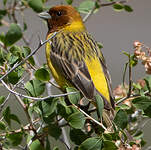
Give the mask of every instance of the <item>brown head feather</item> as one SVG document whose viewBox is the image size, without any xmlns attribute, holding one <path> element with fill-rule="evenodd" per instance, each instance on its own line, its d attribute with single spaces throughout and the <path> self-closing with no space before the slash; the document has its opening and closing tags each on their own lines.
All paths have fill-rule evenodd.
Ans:
<svg viewBox="0 0 151 150">
<path fill-rule="evenodd" d="M 69 5 L 61 5 L 57 6 L 50 8 L 49 12 L 48 12 L 51 17 L 52 18 L 47 20 L 48 23 L 49 33 L 60 30 L 61 29 L 63 29 L 72 24 L 75 23 L 79 23 L 79 27 L 81 24 L 81 27 L 85 28 L 83 24 L 82 19 L 80 15 L 77 10 L 73 7 Z M 73 26 L 73 28 L 76 27 L 74 28 L 78 27 L 78 24 L 75 26 Z"/>
</svg>

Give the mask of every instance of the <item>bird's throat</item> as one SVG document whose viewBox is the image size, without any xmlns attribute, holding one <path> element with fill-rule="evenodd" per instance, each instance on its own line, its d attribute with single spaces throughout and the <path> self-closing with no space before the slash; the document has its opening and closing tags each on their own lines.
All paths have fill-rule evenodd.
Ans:
<svg viewBox="0 0 151 150">
<path fill-rule="evenodd" d="M 84 26 L 83 22 L 79 21 L 75 21 L 70 24 L 65 26 L 63 30 L 66 31 L 73 32 L 77 32 L 86 30 L 85 26 Z"/>
</svg>

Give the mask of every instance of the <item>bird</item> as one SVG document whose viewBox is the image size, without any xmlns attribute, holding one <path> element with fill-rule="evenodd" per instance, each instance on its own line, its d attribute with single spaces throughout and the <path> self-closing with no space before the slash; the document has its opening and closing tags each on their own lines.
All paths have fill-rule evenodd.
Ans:
<svg viewBox="0 0 151 150">
<path fill-rule="evenodd" d="M 48 40 L 56 31 L 58 33 L 50 41 L 46 43 L 46 57 L 48 65 L 54 78 L 59 86 L 61 87 L 62 91 L 65 91 L 66 87 L 73 87 L 80 91 L 83 96 L 89 100 L 94 100 L 96 95 L 99 94 L 102 98 L 104 102 L 104 106 L 105 110 L 110 110 L 114 109 L 114 97 L 112 93 L 111 81 L 110 77 L 104 57 L 97 43 L 94 39 L 91 34 L 89 34 L 79 13 L 73 6 L 69 5 L 56 5 L 58 6 L 50 7 L 49 11 L 40 13 L 39 16 L 47 21 L 48 29 L 47 35 L 46 36 Z"/>
</svg>

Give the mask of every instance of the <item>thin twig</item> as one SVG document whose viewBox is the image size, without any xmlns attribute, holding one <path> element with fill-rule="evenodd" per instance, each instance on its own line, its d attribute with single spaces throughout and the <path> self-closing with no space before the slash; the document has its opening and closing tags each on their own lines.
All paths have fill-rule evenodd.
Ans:
<svg viewBox="0 0 151 150">
<path fill-rule="evenodd" d="M 10 24 L 6 21 L 3 19 L 1 20 L 1 24 L 6 25 L 4 26 L 9 27 Z"/>
<path fill-rule="evenodd" d="M 8 86 L 2 79 L 1 81 L 2 83 L 6 89 L 10 92 L 15 95 L 19 95 L 18 96 L 30 99 L 37 101 L 41 101 L 51 98 L 62 97 L 73 94 L 76 94 L 78 92 L 72 92 L 61 94 L 54 95 L 50 95 L 45 97 L 40 98 L 36 97 L 32 97 L 30 96 L 24 95 L 15 91 L 14 91 L 8 87 Z"/>
<path fill-rule="evenodd" d="M 71 147 L 69 140 L 67 136 L 66 130 L 64 126 L 65 125 L 67 124 L 65 122 L 64 124 L 65 120 L 64 119 L 60 119 L 62 120 L 58 121 L 58 124 L 60 128 L 61 126 L 62 134 L 63 139 L 61 140 L 63 140 L 65 145 L 66 145 L 66 149 L 68 150 L 72 148 Z M 62 117 L 58 116 L 58 119 L 59 119 Z"/>
<path fill-rule="evenodd" d="M 15 0 L 13 4 L 12 11 L 12 15 L 11 13 L 14 23 L 18 24 L 16 23 L 19 21 L 17 21 L 15 13 L 15 8 L 17 4 L 16 0 Z"/>
<path fill-rule="evenodd" d="M 128 98 L 127 96 L 122 98 L 118 101 L 117 100 L 116 105 L 118 105 L 128 99 L 135 98 L 141 96 L 140 94 L 131 94 Z M 144 92 L 144 95 L 148 94 L 150 92 L 148 90 Z"/>
<path fill-rule="evenodd" d="M 30 147 L 30 146 L 35 139 L 37 135 L 42 128 L 43 127 L 43 123 L 42 121 L 39 127 L 36 131 L 36 134 L 33 136 L 25 147 Z M 42 142 L 40 139 L 38 140 Z"/>
<path fill-rule="evenodd" d="M 111 6 L 117 3 L 122 4 L 128 2 L 125 0 L 123 0 L 116 2 L 107 3 L 101 4 L 101 1 L 100 0 L 96 0 L 97 4 L 98 2 L 99 7 L 102 7 Z M 83 22 L 86 22 L 91 15 L 92 17 L 92 15 L 96 9 L 96 4 L 86 15 L 83 19 Z"/>
<path fill-rule="evenodd" d="M 0 137 L 5 136 L 8 134 L 11 135 L 9 134 L 13 134 L 21 132 L 22 130 L 26 131 L 33 130 L 29 128 L 30 126 L 30 124 L 28 124 L 26 125 L 20 129 L 18 129 L 14 131 L 9 131 L 6 133 L 2 133 L 1 132 Z M 33 121 L 33 123 L 35 123 L 39 121 L 41 119 L 39 118 Z"/>
<path fill-rule="evenodd" d="M 129 56 L 129 90 L 127 95 L 128 99 L 131 95 L 132 89 L 132 67 L 130 63 L 130 59 L 131 59 Z"/>
<path fill-rule="evenodd" d="M 127 2 L 126 0 L 120 0 L 122 1 L 113 2 L 109 3 L 101 4 L 101 7 L 109 6 L 113 5 L 117 3 L 119 4 L 123 4 Z"/>
<path fill-rule="evenodd" d="M 50 80 L 48 82 L 55 87 L 59 89 L 61 89 L 61 87 L 54 83 L 52 82 L 54 81 Z M 53 80 L 54 80 L 54 79 L 53 78 Z"/>
<path fill-rule="evenodd" d="M 67 150 L 71 150 L 70 146 L 69 148 L 68 146 L 64 141 L 64 140 L 60 138 L 59 140 L 66 146 Z"/>
<path fill-rule="evenodd" d="M 83 22 L 86 22 L 91 15 L 92 15 L 96 8 L 95 6 L 93 9 L 89 11 L 83 19 Z"/>
<path fill-rule="evenodd" d="M 72 104 L 72 105 L 85 115 L 87 117 L 100 126 L 106 131 L 107 131 L 107 129 L 104 125 L 93 118 L 81 109 L 77 106 L 74 104 Z"/>
<path fill-rule="evenodd" d="M 25 44 L 28 46 L 30 45 L 30 41 L 25 38 L 25 36 L 22 36 L 22 38 Z"/>
<path fill-rule="evenodd" d="M 123 84 L 124 89 L 125 87 L 125 80 L 126 74 L 128 63 L 126 63 L 124 69 L 123 78 L 122 80 Z"/>
<path fill-rule="evenodd" d="M 26 62 L 26 60 L 27 60 L 38 51 L 40 47 L 41 47 L 50 40 L 55 37 L 58 32 L 54 32 L 54 34 L 48 39 L 43 42 L 41 40 L 37 48 L 30 54 L 22 61 L 19 63 L 18 63 L 12 67 L 8 72 L 7 70 L 7 73 L 3 75 L 0 79 L 0 82 L 10 73 L 18 67 Z"/>
<path fill-rule="evenodd" d="M 140 127 L 137 128 L 137 130 L 133 136 L 134 138 L 140 131 L 140 129 L 141 131 L 150 120 L 150 118 L 145 119 L 147 120 L 143 120 L 143 122 Z M 142 120 L 141 119 L 141 121 L 142 121 Z"/>
<path fill-rule="evenodd" d="M 0 106 L 0 114 L 2 110 L 5 105 L 9 99 L 10 95 L 12 94 L 10 93 L 9 93 L 5 100 Z M 12 91 L 13 90 L 18 87 L 16 86 L 21 83 L 24 79 L 25 77 L 22 78 L 22 79 L 17 82 L 19 83 L 15 83 L 17 84 L 13 87 Z"/>
</svg>

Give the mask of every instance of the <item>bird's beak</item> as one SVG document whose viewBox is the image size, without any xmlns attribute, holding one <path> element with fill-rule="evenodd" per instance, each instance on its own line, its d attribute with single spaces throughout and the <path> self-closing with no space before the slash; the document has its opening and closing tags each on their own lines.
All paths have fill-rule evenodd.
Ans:
<svg viewBox="0 0 151 150">
<path fill-rule="evenodd" d="M 49 13 L 47 12 L 41 12 L 43 13 L 39 13 L 38 16 L 41 18 L 46 20 L 51 19 L 51 17 Z"/>
</svg>

